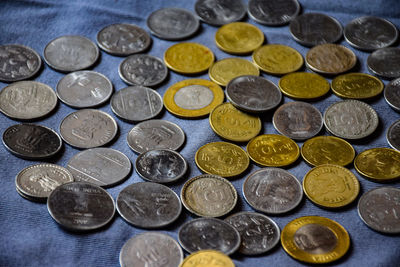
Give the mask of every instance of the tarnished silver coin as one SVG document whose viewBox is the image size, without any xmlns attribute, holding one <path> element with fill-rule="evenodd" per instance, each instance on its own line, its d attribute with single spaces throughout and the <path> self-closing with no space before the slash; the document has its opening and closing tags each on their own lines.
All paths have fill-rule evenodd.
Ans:
<svg viewBox="0 0 400 267">
<path fill-rule="evenodd" d="M 66 35 L 57 38 L 53 40 L 48 43 L 44 50 L 44 58 L 46 63 L 52 68 L 59 71 L 64 72 L 70 72 L 85 69 L 91 67 L 97 61 L 99 54 L 99 49 L 92 41 L 87 38 L 82 36 L 72 35 Z"/>
<path fill-rule="evenodd" d="M 385 86 L 384 93 L 384 97 L 389 106 L 396 110 L 400 112 L 400 78 L 396 78 L 398 79 L 393 80 Z"/>
<path fill-rule="evenodd" d="M 138 182 L 130 185 L 124 188 L 119 194 L 116 201 L 117 203 L 117 209 L 122 218 L 131 224 L 138 227 L 151 229 L 154 228 L 160 228 L 168 225 L 175 221 L 179 217 L 182 208 L 180 200 L 176 193 L 166 186 L 157 183 L 147 182 Z"/>
<path fill-rule="evenodd" d="M 113 91 L 113 86 L 111 82 L 107 77 L 100 73 L 92 71 L 77 71 L 64 76 L 58 83 L 56 89 L 58 98 L 64 103 L 75 108 L 85 108 L 94 107 L 103 104 L 110 98 Z"/>
<path fill-rule="evenodd" d="M 118 56 L 125 56 L 133 54 L 142 52 L 149 48 L 151 41 L 151 37 L 145 30 L 138 26 L 130 24 L 112 24 L 105 27 L 98 32 L 97 37 L 97 43 L 101 49 L 110 54 Z"/>
<path fill-rule="evenodd" d="M 47 199 L 47 205 L 49 213 L 56 222 L 66 229 L 74 231 L 88 231 L 97 229 L 109 223 L 115 215 L 115 205 L 112 196 L 105 190 L 100 187 L 93 184 L 81 182 L 72 182 L 70 183 L 62 184 L 54 189 Z"/>
<path fill-rule="evenodd" d="M 323 126 L 323 118 L 321 112 L 317 108 L 310 104 L 305 102 L 295 101 L 293 102 L 289 102 L 282 105 L 276 110 L 273 116 L 273 125 L 278 132 L 293 139 L 298 140 L 303 140 L 308 139 L 318 134 L 321 130 Z"/>
<path fill-rule="evenodd" d="M 254 212 L 240 212 L 229 216 L 224 221 L 230 224 L 239 231 L 241 238 L 241 244 L 239 248 L 239 252 L 245 255 L 256 255 L 264 253 L 270 250 L 276 246 L 279 242 L 280 238 L 280 231 L 279 227 L 273 220 L 266 216 L 262 214 Z"/>
<path fill-rule="evenodd" d="M 292 20 L 299 14 L 300 10 L 300 5 L 297 0 L 272 0 L 267 1 L 263 0 L 250 0 L 248 4 L 248 13 L 251 18 L 257 22 L 261 24 L 272 26 L 276 26 L 283 25 L 288 23 Z"/>
<path fill-rule="evenodd" d="M 396 78 L 400 77 L 400 47 L 389 47 L 385 48 L 382 48 L 375 51 L 368 56 L 367 61 L 367 65 L 369 70 L 374 74 L 387 78 Z"/>
<path fill-rule="evenodd" d="M 130 148 L 135 152 L 139 154 L 143 153 L 150 150 L 157 149 L 167 149 L 176 150 L 180 148 L 183 144 L 185 140 L 185 135 L 182 129 L 177 125 L 171 122 L 164 120 L 149 120 L 140 123 L 133 127 L 129 133 L 127 137 L 127 141 Z"/>
<path fill-rule="evenodd" d="M 286 170 L 278 168 L 262 168 L 250 174 L 243 183 L 243 194 L 248 204 L 256 210 L 269 214 L 280 214 L 288 212 L 298 206 L 303 196 L 302 186 L 295 176 Z"/>
<path fill-rule="evenodd" d="M 376 130 L 379 120 L 377 113 L 371 106 L 361 101 L 355 100 L 344 100 L 332 104 L 325 110 L 324 117 L 324 124 L 327 130 L 334 135 L 346 139 L 360 139 L 370 135 Z"/>
<path fill-rule="evenodd" d="M 50 113 L 57 105 L 57 97 L 53 89 L 49 85 L 34 81 L 19 81 L 11 84 L 3 88 L 0 93 L 0 111 L 8 117 L 19 120 L 29 120 L 43 117 Z"/>
<path fill-rule="evenodd" d="M 229 23 L 241 20 L 245 16 L 246 12 L 246 8 L 242 1 L 243 0 L 197 0 L 195 4 L 195 13 L 199 16 L 201 20 L 208 24 L 216 26 L 220 26 Z"/>
<path fill-rule="evenodd" d="M 398 216 L 400 213 L 400 189 L 393 187 L 380 187 L 371 190 L 363 194 L 360 199 L 358 203 L 358 212 L 361 219 L 366 225 L 376 231 L 384 233 L 393 234 L 400 234 L 400 217 Z"/>
<path fill-rule="evenodd" d="M 255 112 L 255 113 L 268 111 L 276 107 L 280 103 L 282 98 L 282 94 L 278 87 L 272 82 L 262 77 L 249 75 L 244 76 L 240 76 L 230 81 L 226 87 L 226 95 L 228 100 L 236 107 L 246 112 Z"/>
<path fill-rule="evenodd" d="M 241 241 L 240 233 L 230 224 L 222 220 L 214 218 L 197 218 L 189 221 L 183 224 L 179 230 L 178 235 L 179 242 L 184 249 L 190 253 L 192 253 L 201 250 L 211 249 L 220 251 L 227 255 L 234 253 L 239 248 Z"/>
<path fill-rule="evenodd" d="M 118 126 L 114 118 L 105 112 L 93 109 L 83 109 L 78 111 L 71 113 L 64 118 L 60 125 L 60 132 L 61 136 L 65 142 L 74 147 L 86 149 L 105 145 L 111 141 L 116 135 L 118 130 Z"/>
<path fill-rule="evenodd" d="M 120 250 L 119 260 L 121 267 L 154 267 L 158 266 L 169 267 L 175 267 L 179 266 L 183 259 L 183 252 L 179 244 L 173 238 L 166 234 L 158 232 L 145 232 L 134 236 L 127 241 Z"/>
<path fill-rule="evenodd" d="M 80 152 L 74 155 L 68 162 L 66 167 L 71 173 L 76 181 L 86 182 L 95 184 L 99 186 L 106 187 L 112 186 L 119 183 L 128 177 L 131 171 L 131 163 L 128 157 L 121 152 L 110 148 L 92 148 Z"/>
<path fill-rule="evenodd" d="M 400 120 L 394 122 L 389 128 L 386 135 L 388 144 L 393 148 L 400 151 Z"/>
</svg>

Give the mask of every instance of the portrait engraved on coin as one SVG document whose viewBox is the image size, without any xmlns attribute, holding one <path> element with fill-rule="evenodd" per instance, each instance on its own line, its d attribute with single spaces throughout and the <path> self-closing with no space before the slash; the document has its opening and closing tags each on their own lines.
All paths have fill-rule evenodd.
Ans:
<svg viewBox="0 0 400 267">
<path fill-rule="evenodd" d="M 299 228 L 294 235 L 294 242 L 298 248 L 308 253 L 313 254 L 321 254 L 328 253 L 335 249 L 337 245 L 338 241 L 336 235 L 327 227 L 322 225 L 316 224 L 308 224 Z"/>
</svg>

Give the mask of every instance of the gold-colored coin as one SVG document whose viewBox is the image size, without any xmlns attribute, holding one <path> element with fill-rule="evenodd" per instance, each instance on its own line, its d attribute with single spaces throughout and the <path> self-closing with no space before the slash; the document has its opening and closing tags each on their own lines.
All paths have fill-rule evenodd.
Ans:
<svg viewBox="0 0 400 267">
<path fill-rule="evenodd" d="M 315 264 L 322 264 L 332 262 L 344 256 L 348 250 L 350 245 L 350 239 L 349 235 L 343 226 L 336 222 L 327 218 L 318 216 L 306 216 L 295 219 L 287 224 L 282 231 L 281 236 L 281 243 L 283 248 L 291 257 L 304 262 Z"/>
<path fill-rule="evenodd" d="M 246 152 L 240 147 L 234 144 L 226 142 L 212 142 L 214 143 L 209 143 L 199 148 L 195 156 L 195 161 L 200 170 L 206 173 L 218 175 L 224 177 L 233 177 L 241 174 L 248 168 L 249 164 L 249 158 Z"/>
<path fill-rule="evenodd" d="M 235 267 L 234 263 L 228 256 L 223 253 L 219 251 L 211 250 L 200 250 L 187 256 L 184 260 L 179 266 L 180 267 Z"/>
<path fill-rule="evenodd" d="M 246 54 L 250 53 L 262 45 L 264 41 L 264 35 L 262 31 L 257 27 L 251 24 L 243 22 L 233 22 L 220 27 L 216 33 L 215 37 L 215 41 L 218 48 L 227 53 L 234 54 Z"/>
<path fill-rule="evenodd" d="M 303 63 L 303 57 L 298 51 L 291 47 L 285 45 L 279 44 L 268 44 L 270 45 L 265 45 L 255 50 L 252 57 L 255 64 L 262 70 L 267 73 L 277 75 L 281 75 L 289 73 L 296 71 L 302 67 Z"/>
<path fill-rule="evenodd" d="M 297 160 L 300 154 L 300 150 L 298 145 L 291 139 L 287 137 L 282 135 L 270 134 L 264 134 L 254 138 L 248 143 L 246 148 L 250 158 L 255 162 L 260 165 L 270 167 L 279 167 L 286 166 L 291 164 Z"/>
<path fill-rule="evenodd" d="M 244 142 L 248 141 L 254 137 L 258 135 L 261 130 L 261 121 L 259 117 L 245 113 L 241 111 L 236 108 L 230 103 L 222 103 L 215 108 L 210 114 L 209 121 L 211 127 L 216 134 L 223 138 L 231 141 L 240 142 Z"/>
<path fill-rule="evenodd" d="M 400 152 L 393 149 L 387 148 L 371 148 L 373 149 L 368 149 L 358 154 L 354 161 L 354 165 L 357 171 L 364 176 L 373 180 L 377 182 L 383 182 L 392 180 L 400 178 Z"/>
<path fill-rule="evenodd" d="M 207 47 L 201 44 L 197 43 L 179 43 L 174 45 L 173 45 L 166 50 L 164 54 L 164 61 L 167 67 L 176 72 L 184 74 L 195 74 L 203 72 L 209 69 L 209 67 L 213 64 L 214 60 L 214 55 L 212 51 Z"/>
<path fill-rule="evenodd" d="M 250 75 L 259 76 L 260 73 L 258 67 L 251 62 L 247 60 L 239 58 L 226 58 L 216 62 L 210 67 L 209 72 L 209 76 L 212 81 L 222 86 L 226 86 L 231 80 L 237 77 L 244 75 Z"/>
<path fill-rule="evenodd" d="M 284 76 L 279 80 L 279 87 L 284 95 L 297 99 L 313 99 L 318 98 L 326 94 L 330 89 L 329 83 L 326 79 L 319 75 L 314 73 L 300 72 L 294 72 L 296 73 L 291 73 Z"/>
<path fill-rule="evenodd" d="M 351 144 L 343 139 L 337 137 L 331 136 L 318 136 L 305 141 L 301 149 L 301 154 L 304 160 L 308 163 L 314 166 L 325 164 L 332 164 L 336 165 L 345 166 L 353 162 L 355 155 L 355 151 Z"/>
<path fill-rule="evenodd" d="M 200 79 L 187 79 L 174 84 L 167 89 L 164 95 L 163 100 L 165 108 L 171 113 L 177 116 L 187 118 L 194 118 L 204 116 L 210 113 L 210 111 L 223 102 L 224 98 L 224 92 L 220 86 L 208 80 Z"/>
<path fill-rule="evenodd" d="M 340 75 L 334 78 L 331 83 L 331 87 L 333 92 L 340 97 L 344 98 L 357 99 L 362 99 L 371 98 L 376 96 L 380 94 L 384 89 L 384 85 L 381 80 L 371 75 L 363 73 L 350 73 L 346 74 Z"/>
<path fill-rule="evenodd" d="M 306 174 L 303 180 L 303 189 L 307 197 L 315 204 L 327 208 L 337 208 L 346 206 L 355 200 L 359 193 L 360 188 L 358 178 L 349 170 L 339 165 L 325 164 L 313 168 Z"/>
</svg>

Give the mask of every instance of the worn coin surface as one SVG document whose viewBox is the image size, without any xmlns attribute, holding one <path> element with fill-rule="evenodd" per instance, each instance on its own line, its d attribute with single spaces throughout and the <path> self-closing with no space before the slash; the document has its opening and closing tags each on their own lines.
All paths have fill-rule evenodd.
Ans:
<svg viewBox="0 0 400 267">
<path fill-rule="evenodd" d="M 236 21 L 241 20 L 245 16 L 246 12 L 246 8 L 242 1 L 243 0 L 218 0 L 214 1 L 206 0 L 197 0 L 195 4 L 195 13 L 199 16 L 201 20 L 208 24 L 215 26 L 219 26 Z"/>
<path fill-rule="evenodd" d="M 348 73 L 341 75 L 337 76 L 332 80 L 331 87 L 333 92 L 340 97 L 344 98 L 357 99 L 362 99 L 371 98 L 376 96 L 380 94 L 384 89 L 384 85 L 381 80 L 371 75 L 363 73 Z"/>
<path fill-rule="evenodd" d="M 255 0 L 250 0 L 248 4 L 248 13 L 250 17 L 258 23 L 270 26 L 278 26 L 283 25 L 288 23 L 292 20 L 299 14 L 300 10 L 300 5 L 297 0 L 275 0 L 271 1 Z"/>
<path fill-rule="evenodd" d="M 369 70 L 374 74 L 387 78 L 396 78 L 400 77 L 400 47 L 388 47 L 386 48 L 382 48 L 375 51 L 368 56 L 367 61 L 367 65 Z"/>
<path fill-rule="evenodd" d="M 386 137 L 387 139 L 388 144 L 393 148 L 399 151 L 400 151 L 400 120 L 399 120 L 397 121 L 396 121 L 391 125 L 387 131 Z"/>
<path fill-rule="evenodd" d="M 200 267 L 204 266 L 204 263 L 206 263 L 211 267 L 217 266 L 226 267 L 235 267 L 234 263 L 228 256 L 223 253 L 219 251 L 213 250 L 203 250 L 193 253 L 186 257 L 182 263 L 179 267 Z"/>
<path fill-rule="evenodd" d="M 386 86 L 384 90 L 384 97 L 386 101 L 389 105 L 391 107 L 397 111 L 400 111 L 400 78 L 396 78 L 398 79 L 393 80 L 389 83 Z"/>
<path fill-rule="evenodd" d="M 279 80 L 279 88 L 281 89 L 282 93 L 292 98 L 299 99 L 313 99 L 318 98 L 328 93 L 330 89 L 330 84 L 326 79 L 319 75 L 314 73 L 300 72 L 291 73 L 284 76 Z"/>
</svg>

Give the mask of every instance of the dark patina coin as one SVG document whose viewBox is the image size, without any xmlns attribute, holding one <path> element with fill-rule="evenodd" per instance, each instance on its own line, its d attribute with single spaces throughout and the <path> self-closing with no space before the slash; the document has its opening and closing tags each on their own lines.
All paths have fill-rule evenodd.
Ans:
<svg viewBox="0 0 400 267">
<path fill-rule="evenodd" d="M 205 23 L 216 26 L 220 26 L 229 23 L 241 20 L 245 16 L 246 12 L 246 8 L 241 0 L 197 0 L 195 6 L 195 12 Z"/>
<path fill-rule="evenodd" d="M 386 101 L 389 105 L 391 107 L 397 111 L 400 111 L 400 78 L 398 78 L 394 80 L 387 84 L 384 90 L 384 97 Z"/>
<path fill-rule="evenodd" d="M 250 0 L 248 4 L 248 12 L 249 16 L 257 22 L 266 25 L 272 26 L 276 26 L 283 25 L 288 23 L 297 16 L 300 11 L 300 5 L 297 0 L 272 0 L 267 1 L 263 0 Z"/>
<path fill-rule="evenodd" d="M 395 149 L 400 151 L 400 120 L 394 122 L 389 128 L 386 135 L 388 144 Z"/>
<path fill-rule="evenodd" d="M 400 77 L 400 47 L 388 47 L 386 48 L 378 49 L 368 56 L 367 60 L 367 64 L 368 68 L 372 73 L 385 78 L 396 78 Z"/>
</svg>

